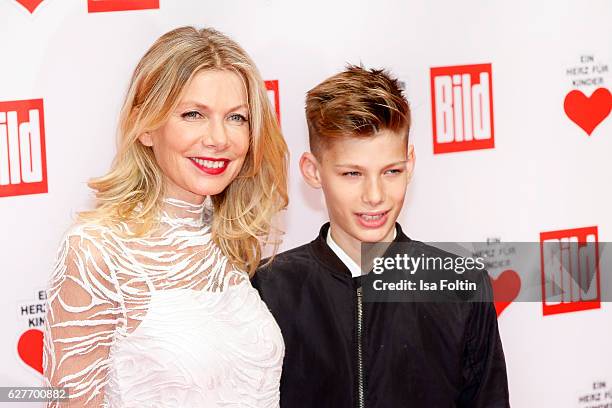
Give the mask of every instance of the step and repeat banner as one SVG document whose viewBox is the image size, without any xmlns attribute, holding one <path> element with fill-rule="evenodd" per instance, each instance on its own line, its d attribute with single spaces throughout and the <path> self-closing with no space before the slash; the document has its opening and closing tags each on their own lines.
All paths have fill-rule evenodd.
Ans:
<svg viewBox="0 0 612 408">
<path fill-rule="evenodd" d="M 231 36 L 249 52 L 262 72 L 291 152 L 290 206 L 280 217 L 286 233 L 281 250 L 312 240 L 327 217 L 320 191 L 311 190 L 302 180 L 296 162 L 308 145 L 303 103 L 305 92 L 349 63 L 390 70 L 402 83 L 414 114 L 410 138 L 416 153 L 416 168 L 400 221 L 410 238 L 426 241 L 485 242 L 496 264 L 489 270 L 496 294 L 503 293 L 504 300 L 496 304 L 508 369 L 512 407 L 581 408 L 612 407 L 612 313 L 609 269 L 593 266 L 591 276 L 597 287 L 585 295 L 578 286 L 572 293 L 543 291 L 537 300 L 519 301 L 525 282 L 509 262 L 513 252 L 511 242 L 556 243 L 579 242 L 599 243 L 602 249 L 612 238 L 612 95 L 612 4 L 607 0 L 530 1 L 440 0 L 327 1 L 291 2 L 276 0 L 235 1 L 181 0 L 0 0 L 0 161 L 1 285 L 0 386 L 41 386 L 42 325 L 45 317 L 45 287 L 61 236 L 74 219 L 75 212 L 94 205 L 85 181 L 107 172 L 115 151 L 115 134 L 119 109 L 135 64 L 158 36 L 181 25 L 211 26 Z M 544 266 L 549 261 L 538 260 L 542 282 L 550 281 Z M 559 283 L 573 275 L 560 267 Z"/>
</svg>

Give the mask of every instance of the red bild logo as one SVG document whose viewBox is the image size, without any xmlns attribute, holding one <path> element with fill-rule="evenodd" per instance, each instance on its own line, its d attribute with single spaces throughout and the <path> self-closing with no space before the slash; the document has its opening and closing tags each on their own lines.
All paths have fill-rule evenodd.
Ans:
<svg viewBox="0 0 612 408">
<path fill-rule="evenodd" d="M 601 302 L 598 239 L 597 226 L 581 228 L 546 232 L 540 234 L 543 315 L 547 315 L 599 308 Z"/>
<path fill-rule="evenodd" d="M 278 80 L 266 80 L 265 83 L 269 99 L 273 106 L 276 113 L 279 125 L 280 125 L 281 121 L 280 113 L 279 94 L 279 85 Z"/>
<path fill-rule="evenodd" d="M 0 102 L 0 197 L 41 193 L 47 193 L 47 177 L 43 104 L 43 99 L 21 101 Z"/>
<path fill-rule="evenodd" d="M 88 13 L 99 12 L 104 12 L 123 11 L 132 10 L 155 9 L 159 9 L 159 0 L 88 0 Z"/>
<path fill-rule="evenodd" d="M 434 154 L 483 149 L 494 147 L 493 107 L 491 64 L 469 65 L 431 68 L 431 84 L 433 127 Z"/>
</svg>

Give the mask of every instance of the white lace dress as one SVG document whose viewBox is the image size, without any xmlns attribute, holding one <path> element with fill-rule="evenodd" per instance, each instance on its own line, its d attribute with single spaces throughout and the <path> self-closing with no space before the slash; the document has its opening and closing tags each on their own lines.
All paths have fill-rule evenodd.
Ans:
<svg viewBox="0 0 612 408">
<path fill-rule="evenodd" d="M 104 407 L 279 407 L 279 385 L 284 346 L 280 330 L 266 306 L 252 287 L 246 273 L 233 268 L 212 240 L 210 232 L 210 208 L 207 204 L 195 205 L 165 197 L 159 229 L 147 238 L 125 239 L 109 228 L 91 224 L 76 224 L 68 230 L 59 249 L 48 291 L 48 310 L 45 331 L 43 361 L 47 385 L 69 387 L 71 394 L 71 406 Z M 130 229 L 126 223 L 121 228 Z"/>
</svg>

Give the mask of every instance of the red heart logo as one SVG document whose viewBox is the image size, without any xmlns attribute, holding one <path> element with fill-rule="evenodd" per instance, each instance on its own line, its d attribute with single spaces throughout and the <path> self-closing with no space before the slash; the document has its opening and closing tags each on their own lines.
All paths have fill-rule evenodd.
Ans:
<svg viewBox="0 0 612 408">
<path fill-rule="evenodd" d="M 510 305 L 514 299 L 518 296 L 521 286 L 520 276 L 513 270 L 509 269 L 504 271 L 496 278 L 490 277 L 494 294 L 494 299 L 501 299 L 499 300 L 495 300 L 495 307 L 498 318 L 508 305 Z"/>
<path fill-rule="evenodd" d="M 44 0 L 15 0 L 19 3 L 24 7 L 31 13 L 35 12 L 34 11 L 40 4 Z"/>
<path fill-rule="evenodd" d="M 33 368 L 42 374 L 43 372 L 42 362 L 43 348 L 43 332 L 36 329 L 31 329 L 21 334 L 17 347 L 19 356 L 27 365 Z"/>
<path fill-rule="evenodd" d="M 586 97 L 580 90 L 573 90 L 566 95 L 564 102 L 564 110 L 568 117 L 580 127 L 590 136 L 593 131 L 609 114 L 612 107 L 612 96 L 606 88 L 597 88 L 590 97 Z"/>
</svg>

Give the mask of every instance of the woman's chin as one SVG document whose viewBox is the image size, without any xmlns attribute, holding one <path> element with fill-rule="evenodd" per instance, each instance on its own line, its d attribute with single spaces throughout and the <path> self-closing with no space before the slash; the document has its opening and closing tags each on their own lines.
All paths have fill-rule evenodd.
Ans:
<svg viewBox="0 0 612 408">
<path fill-rule="evenodd" d="M 227 185 L 226 185 L 215 188 L 211 188 L 211 186 L 208 186 L 207 188 L 192 190 L 192 193 L 196 195 L 205 196 L 214 196 L 219 194 L 223 192 L 227 187 Z"/>
</svg>

